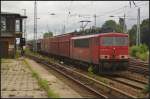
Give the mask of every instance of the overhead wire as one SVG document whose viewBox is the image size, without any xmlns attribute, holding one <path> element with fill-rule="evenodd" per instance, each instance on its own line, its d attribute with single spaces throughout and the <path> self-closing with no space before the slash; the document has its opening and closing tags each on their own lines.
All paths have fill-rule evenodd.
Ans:
<svg viewBox="0 0 150 99">
<path fill-rule="evenodd" d="M 128 5 L 121 7 L 110 11 L 106 12 L 105 13 L 101 15 L 97 15 L 97 17 L 100 17 L 105 16 L 112 13 L 114 14 L 116 14 L 120 13 L 124 14 L 127 8 L 131 6 L 126 6 Z M 146 3 L 146 4 L 141 1 L 142 2 L 138 2 L 135 4 L 138 6 L 147 5 L 149 3 Z M 91 2 L 91 4 L 92 6 L 94 2 Z M 70 5 L 70 9 L 71 11 L 71 6 L 72 2 Z M 137 4 L 138 4 L 139 5 L 137 5 Z M 120 12 L 120 10 L 121 10 L 121 11 Z M 125 11 L 122 11 L 123 10 Z M 118 13 L 118 11 L 119 11 L 119 12 Z M 115 12 L 116 13 L 114 13 L 114 12 Z M 76 22 L 75 21 L 75 23 L 76 23 Z M 71 23 L 71 25 L 72 25 L 72 24 Z"/>
<path fill-rule="evenodd" d="M 129 6 L 124 6 L 125 7 L 118 8 L 114 10 L 112 10 L 104 13 L 103 15 L 98 15 L 97 17 L 102 17 L 108 15 L 113 12 L 113 14 L 119 14 L 120 13 L 121 14 L 121 13 L 124 14 L 122 11 L 119 10 L 121 10 L 125 8 L 128 8 Z M 143 4 L 143 2 L 138 2 L 137 4 L 138 4 L 137 6 L 147 5 L 148 3 L 145 4 L 145 3 Z M 116 12 L 116 11 L 119 11 L 119 12 Z M 126 9 L 124 11 L 125 12 Z M 139 5 L 139 4 L 141 4 Z M 142 3 L 142 4 L 141 3 Z M 115 13 L 114 13 L 115 12 Z"/>
<path fill-rule="evenodd" d="M 117 9 L 106 12 L 104 14 L 100 15 L 97 16 L 99 17 L 104 16 L 113 12 L 119 11 L 125 8 L 129 7 L 131 6 L 127 6 L 126 4 L 126 6 L 118 8 Z M 145 5 L 149 3 L 144 4 L 146 3 L 142 4 L 144 3 L 141 4 L 142 3 L 140 2 L 136 3 L 138 4 L 141 3 L 139 4 L 141 5 L 136 5 L 138 6 Z"/>
</svg>

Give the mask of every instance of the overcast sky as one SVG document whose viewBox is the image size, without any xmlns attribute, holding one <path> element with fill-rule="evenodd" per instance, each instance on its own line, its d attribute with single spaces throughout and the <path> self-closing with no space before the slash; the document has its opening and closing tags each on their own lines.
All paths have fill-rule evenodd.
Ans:
<svg viewBox="0 0 150 99">
<path fill-rule="evenodd" d="M 63 27 L 65 24 L 66 28 L 66 32 L 71 32 L 75 30 L 79 30 L 81 25 L 82 24 L 78 21 L 84 20 L 88 20 L 92 21 L 87 25 L 87 28 L 94 25 L 94 19 L 93 15 L 96 14 L 97 16 L 96 20 L 97 19 L 96 23 L 98 27 L 101 27 L 104 22 L 111 19 L 116 21 L 118 23 L 119 18 L 117 17 L 108 17 L 112 15 L 117 16 L 123 16 L 125 12 L 127 17 L 132 18 L 137 18 L 137 7 L 135 7 L 132 3 L 132 7 L 130 9 L 129 2 L 130 1 L 37 1 L 37 15 L 39 19 L 38 20 L 38 37 L 42 37 L 43 33 L 49 31 L 55 32 L 55 35 L 64 33 L 63 32 Z M 33 34 L 34 28 L 33 30 L 34 23 L 33 18 L 34 20 L 34 1 L 2 1 L 1 4 L 1 11 L 19 13 L 23 15 L 23 10 L 21 9 L 27 9 L 27 35 L 28 39 L 32 39 L 33 38 Z M 149 1 L 135 1 L 136 5 L 140 7 L 141 9 L 141 20 L 148 18 L 149 18 Z M 130 29 L 132 25 L 137 23 L 137 20 L 132 19 L 126 19 L 127 28 Z M 50 13 L 54 13 L 57 15 L 50 15 Z M 83 17 L 79 17 L 79 15 L 81 16 Z"/>
</svg>

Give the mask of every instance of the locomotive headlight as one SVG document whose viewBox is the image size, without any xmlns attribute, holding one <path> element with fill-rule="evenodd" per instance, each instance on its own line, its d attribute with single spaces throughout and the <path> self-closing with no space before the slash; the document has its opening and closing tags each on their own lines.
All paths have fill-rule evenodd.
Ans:
<svg viewBox="0 0 150 99">
<path fill-rule="evenodd" d="M 100 58 L 103 59 L 109 59 L 110 58 L 109 55 L 100 55 Z"/>
<path fill-rule="evenodd" d="M 128 59 L 130 57 L 127 55 L 120 55 L 119 58 L 122 59 Z"/>
</svg>

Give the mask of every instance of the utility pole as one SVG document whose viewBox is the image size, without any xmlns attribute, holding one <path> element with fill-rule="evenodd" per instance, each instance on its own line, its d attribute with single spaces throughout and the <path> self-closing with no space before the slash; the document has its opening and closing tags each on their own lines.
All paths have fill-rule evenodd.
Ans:
<svg viewBox="0 0 150 99">
<path fill-rule="evenodd" d="M 65 34 L 65 23 L 63 27 L 63 31 Z"/>
<path fill-rule="evenodd" d="M 123 28 L 123 32 L 126 33 L 126 28 L 125 17 L 125 12 L 124 14 L 124 21 Z"/>
<path fill-rule="evenodd" d="M 97 17 L 95 13 L 94 18 L 94 24 L 95 32 L 97 32 L 96 29 L 96 17 Z"/>
<path fill-rule="evenodd" d="M 35 0 L 34 5 L 34 51 L 37 52 L 37 4 Z"/>
<path fill-rule="evenodd" d="M 140 8 L 138 8 L 138 28 L 139 40 L 138 40 L 140 45 L 141 41 L 140 36 L 141 38 L 140 29 Z"/>
<path fill-rule="evenodd" d="M 137 35 L 136 40 L 136 44 L 138 47 L 141 41 L 140 40 L 140 8 L 138 7 L 137 22 Z"/>
<path fill-rule="evenodd" d="M 97 17 L 95 13 L 94 18 L 94 23 L 96 29 L 96 17 Z"/>
</svg>

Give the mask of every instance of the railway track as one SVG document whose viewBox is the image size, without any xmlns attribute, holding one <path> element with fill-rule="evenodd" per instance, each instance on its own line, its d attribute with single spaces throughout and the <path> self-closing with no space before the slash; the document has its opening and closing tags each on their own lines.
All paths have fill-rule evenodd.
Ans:
<svg viewBox="0 0 150 99">
<path fill-rule="evenodd" d="M 142 90 L 146 87 L 144 86 L 148 83 L 145 83 L 138 81 L 126 78 L 127 77 L 121 77 L 116 75 L 114 76 L 100 75 L 93 75 L 93 78 L 98 80 L 102 82 L 105 82 L 109 85 L 123 91 L 132 95 L 137 96 L 140 94 L 143 98 L 144 97 L 144 93 L 143 95 Z M 88 73 L 83 71 L 80 71 L 83 73 L 87 75 L 88 75 Z"/>
<path fill-rule="evenodd" d="M 134 72 L 145 75 L 146 76 L 148 76 L 150 74 L 148 66 L 148 63 L 141 61 L 138 60 L 133 58 L 130 58 L 129 64 L 128 71 Z"/>
<path fill-rule="evenodd" d="M 112 78 L 113 77 L 106 77 L 112 80 L 123 84 L 134 88 L 139 90 L 143 90 L 144 88 L 144 86 L 145 84 L 134 81 L 129 79 L 120 77 L 116 77 Z M 137 85 L 138 85 L 138 86 L 137 87 Z"/>
<path fill-rule="evenodd" d="M 129 74 L 128 76 L 124 76 L 124 73 L 126 75 L 130 73 L 128 72 L 129 73 L 125 72 L 122 72 L 123 75 L 120 75 L 120 73 L 118 74 L 113 75 L 115 76 L 111 75 L 113 76 L 101 75 L 101 74 L 97 76 L 101 76 L 112 80 L 123 84 L 134 88 L 140 90 L 144 89 L 144 85 L 148 84 L 148 81 L 144 79 L 144 81 L 142 78 L 142 80 L 138 78 L 136 79 L 133 78 L 135 77 L 129 77 Z M 70 67 L 76 67 L 73 65 L 69 65 L 71 64 L 67 65 L 63 64 L 66 66 Z M 80 72 L 84 73 L 83 72 L 87 75 L 87 72 L 83 71 Z M 132 74 L 130 76 L 134 74 L 132 72 Z M 141 86 L 136 86 L 139 85 Z M 71 68 L 73 69 L 75 68 Z M 142 77 L 143 79 L 143 76 Z"/>
<path fill-rule="evenodd" d="M 100 80 L 93 79 L 93 78 L 86 75 L 82 73 L 76 71 L 72 69 L 62 66 L 59 64 L 51 64 L 40 59 L 36 57 L 30 56 L 30 58 L 34 59 L 36 61 L 48 66 L 53 69 L 60 73 L 68 78 L 69 78 L 79 84 L 83 86 L 90 91 L 100 97 L 105 98 L 113 98 L 111 97 L 118 98 L 137 98 L 137 97 L 127 93 L 123 91 L 108 85 L 104 83 L 99 81 Z"/>
<path fill-rule="evenodd" d="M 148 66 L 148 62 L 142 61 L 142 60 L 131 57 L 130 56 L 130 61 L 134 62 L 138 62 L 140 65 L 144 66 Z"/>
<path fill-rule="evenodd" d="M 148 84 L 149 80 L 148 82 L 148 77 L 142 76 L 144 75 L 139 75 L 138 73 L 134 74 L 136 73 L 133 74 L 132 72 L 128 71 L 126 72 L 121 74 L 121 72 L 118 76 L 122 78 L 123 78 L 137 82 L 142 84 L 146 84 L 144 85 Z"/>
</svg>

